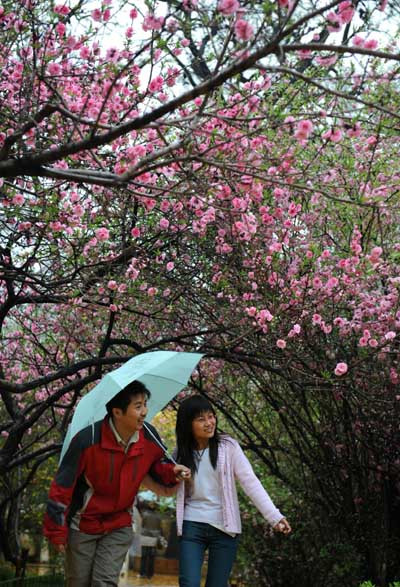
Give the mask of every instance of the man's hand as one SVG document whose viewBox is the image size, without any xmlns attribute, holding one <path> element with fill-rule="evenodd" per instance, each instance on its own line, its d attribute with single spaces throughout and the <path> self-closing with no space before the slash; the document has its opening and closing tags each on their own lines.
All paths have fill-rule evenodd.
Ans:
<svg viewBox="0 0 400 587">
<path fill-rule="evenodd" d="M 175 465 L 174 469 L 173 470 L 176 476 L 177 483 L 178 482 L 184 480 L 189 480 L 191 477 L 191 472 L 189 468 L 183 465 Z"/>
<path fill-rule="evenodd" d="M 274 531 L 279 532 L 280 532 L 286 535 L 290 533 L 292 530 L 290 525 L 286 519 L 287 518 L 283 518 L 273 527 Z"/>
<path fill-rule="evenodd" d="M 59 553 L 65 553 L 66 550 L 66 546 L 63 544 L 56 544 L 52 543 L 53 546 L 55 551 Z"/>
</svg>

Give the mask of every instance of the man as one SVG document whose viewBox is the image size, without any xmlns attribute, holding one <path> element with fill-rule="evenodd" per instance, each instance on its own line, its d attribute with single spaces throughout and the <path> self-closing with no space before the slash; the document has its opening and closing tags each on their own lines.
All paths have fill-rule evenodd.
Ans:
<svg viewBox="0 0 400 587">
<path fill-rule="evenodd" d="M 162 535 L 161 528 L 161 517 L 159 513 L 155 511 L 156 502 L 144 502 L 141 509 L 142 515 L 141 544 L 141 557 L 140 576 L 151 579 L 154 574 L 154 568 L 157 545 L 159 544 Z"/>
<path fill-rule="evenodd" d="M 155 489 L 154 481 L 168 487 L 173 486 L 179 481 L 190 476 L 190 470 L 183 466 L 163 461 L 163 451 L 143 426 L 147 411 L 147 403 L 150 393 L 142 383 L 134 381 L 117 394 L 107 405 L 107 416 L 101 421 L 80 431 L 73 439 L 62 461 L 51 485 L 44 523 L 44 533 L 58 551 L 66 552 L 66 578 L 68 587 L 104 587 L 117 586 L 120 571 L 127 552 L 132 542 L 132 506 L 139 487 L 148 474 L 152 490 Z M 146 423 L 157 437 L 157 431 Z"/>
</svg>

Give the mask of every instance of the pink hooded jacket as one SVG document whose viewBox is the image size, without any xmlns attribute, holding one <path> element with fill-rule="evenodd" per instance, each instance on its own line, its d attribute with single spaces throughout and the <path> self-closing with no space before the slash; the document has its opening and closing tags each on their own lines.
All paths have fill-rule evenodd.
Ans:
<svg viewBox="0 0 400 587">
<path fill-rule="evenodd" d="M 222 491 L 222 500 L 223 520 L 225 531 L 233 533 L 241 533 L 241 521 L 235 480 L 238 480 L 242 488 L 266 520 L 274 527 L 284 516 L 274 505 L 271 499 L 256 476 L 250 463 L 236 440 L 229 437 L 222 437 L 219 445 L 218 452 L 217 470 Z M 182 535 L 182 528 L 184 515 L 185 495 L 185 482 L 181 482 L 177 491 L 176 514 L 178 536 Z"/>
</svg>

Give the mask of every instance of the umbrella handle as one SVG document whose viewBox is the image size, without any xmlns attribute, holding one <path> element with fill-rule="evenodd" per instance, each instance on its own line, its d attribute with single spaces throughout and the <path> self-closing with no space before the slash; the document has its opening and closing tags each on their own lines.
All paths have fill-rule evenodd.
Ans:
<svg viewBox="0 0 400 587">
<path fill-rule="evenodd" d="M 151 430 L 147 425 L 146 422 L 143 422 L 143 426 L 149 434 L 150 434 L 157 444 L 163 451 L 166 457 L 170 460 L 171 460 L 174 465 L 179 465 L 169 452 L 167 448 L 161 441 Z"/>
</svg>

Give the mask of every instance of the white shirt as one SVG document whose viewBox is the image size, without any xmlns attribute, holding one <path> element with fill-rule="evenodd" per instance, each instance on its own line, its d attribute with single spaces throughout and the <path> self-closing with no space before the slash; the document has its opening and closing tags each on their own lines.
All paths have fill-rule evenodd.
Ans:
<svg viewBox="0 0 400 587">
<path fill-rule="evenodd" d="M 191 494 L 185 499 L 184 520 L 206 523 L 211 525 L 222 531 L 227 532 L 224 528 L 223 519 L 221 488 L 217 470 L 212 467 L 209 454 L 209 447 L 202 451 L 195 451 L 198 463 L 198 470 L 194 476 Z M 228 533 L 234 536 L 235 534 Z"/>
</svg>

